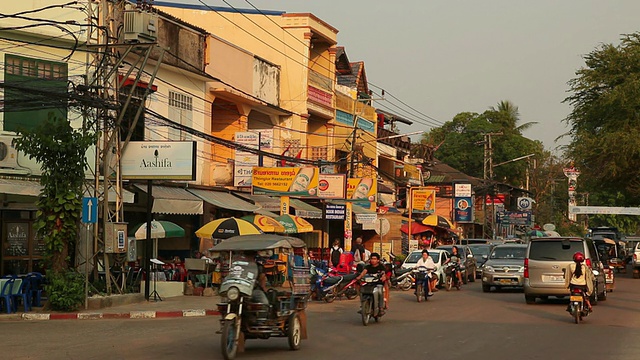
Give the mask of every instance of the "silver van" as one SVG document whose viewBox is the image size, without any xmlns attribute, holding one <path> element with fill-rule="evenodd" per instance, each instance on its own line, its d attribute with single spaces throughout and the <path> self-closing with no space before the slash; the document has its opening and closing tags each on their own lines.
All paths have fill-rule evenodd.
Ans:
<svg viewBox="0 0 640 360">
<path fill-rule="evenodd" d="M 575 237 L 532 238 L 528 244 L 524 264 L 524 292 L 526 304 L 534 304 L 537 298 L 545 299 L 550 296 L 563 297 L 569 295 L 569 291 L 565 286 L 564 272 L 567 266 L 573 262 L 573 255 L 577 252 L 582 252 L 585 256 L 585 264 L 591 268 L 595 276 L 594 293 L 591 297 L 591 302 L 594 306 L 599 301 L 605 301 L 607 296 L 606 284 L 604 275 L 603 266 L 592 240 Z"/>
</svg>

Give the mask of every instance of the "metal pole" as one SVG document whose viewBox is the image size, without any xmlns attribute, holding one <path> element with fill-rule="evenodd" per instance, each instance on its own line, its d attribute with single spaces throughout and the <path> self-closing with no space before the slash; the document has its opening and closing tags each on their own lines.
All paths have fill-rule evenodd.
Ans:
<svg viewBox="0 0 640 360">
<path fill-rule="evenodd" d="M 90 240 L 89 236 L 90 230 L 90 224 L 86 223 L 85 246 L 85 309 L 88 309 L 89 279 L 89 274 L 88 276 L 89 270 L 89 250 Z"/>
<path fill-rule="evenodd" d="M 153 251 L 153 244 L 151 238 L 152 207 L 153 202 L 152 191 L 152 180 L 147 180 L 147 196 L 148 194 L 147 205 L 146 239 L 145 246 L 145 266 L 146 270 L 145 293 L 145 299 L 149 302 L 150 293 L 151 267 L 151 254 Z"/>
<path fill-rule="evenodd" d="M 325 235 L 328 229 L 328 222 L 326 218 L 326 203 L 324 199 L 321 200 L 322 206 L 322 231 L 320 245 L 320 261 L 322 261 L 325 247 Z M 328 243 L 327 246 L 328 248 Z"/>
</svg>

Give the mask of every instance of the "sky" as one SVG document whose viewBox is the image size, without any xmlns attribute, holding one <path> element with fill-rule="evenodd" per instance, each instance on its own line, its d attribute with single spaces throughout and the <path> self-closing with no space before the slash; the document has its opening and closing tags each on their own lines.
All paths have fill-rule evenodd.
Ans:
<svg viewBox="0 0 640 360">
<path fill-rule="evenodd" d="M 461 0 L 457 1 L 411 0 L 393 1 L 371 0 L 224 0 L 201 0 L 208 5 L 250 9 L 252 4 L 261 9 L 311 13 L 338 29 L 338 43 L 345 48 L 350 61 L 364 61 L 368 82 L 386 90 L 385 99 L 375 103 L 414 121 L 413 127 L 400 126 L 401 133 L 426 130 L 450 120 L 457 114 L 463 112 L 481 113 L 502 100 L 509 100 L 519 108 L 521 123 L 538 122 L 523 134 L 530 139 L 542 141 L 546 149 L 557 151 L 570 142 L 570 137 L 555 140 L 569 130 L 563 119 L 571 112 L 571 106 L 562 101 L 569 95 L 567 83 L 584 64 L 583 57 L 603 44 L 619 44 L 620 35 L 640 31 L 640 0 L 535 0 Z M 201 4 L 199 0 L 164 0 L 176 2 Z"/>
</svg>

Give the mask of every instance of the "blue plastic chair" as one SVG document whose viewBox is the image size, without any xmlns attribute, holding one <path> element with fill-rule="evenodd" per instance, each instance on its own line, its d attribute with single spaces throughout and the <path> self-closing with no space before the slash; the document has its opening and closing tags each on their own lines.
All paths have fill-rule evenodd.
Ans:
<svg viewBox="0 0 640 360">
<path fill-rule="evenodd" d="M 0 289 L 0 300 L 4 301 L 4 303 L 7 313 L 9 314 L 13 312 L 12 291 L 15 278 L 11 277 L 2 277 L 10 280 L 3 284 L 2 289 Z"/>
<path fill-rule="evenodd" d="M 27 312 L 31 310 L 31 283 L 28 278 L 22 280 L 18 293 L 12 295 L 14 312 L 17 312 L 18 305 L 18 301 L 21 300 L 24 307 L 24 312 Z"/>
<path fill-rule="evenodd" d="M 43 275 L 37 272 L 33 272 L 28 274 L 27 275 L 27 279 L 31 282 L 30 286 L 31 290 L 31 302 L 32 306 L 41 307 Z"/>
</svg>

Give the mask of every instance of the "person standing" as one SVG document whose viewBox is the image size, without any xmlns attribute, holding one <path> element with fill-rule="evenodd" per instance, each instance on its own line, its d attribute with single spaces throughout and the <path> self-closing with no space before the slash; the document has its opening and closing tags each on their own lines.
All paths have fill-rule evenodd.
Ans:
<svg viewBox="0 0 640 360">
<path fill-rule="evenodd" d="M 366 262 L 365 257 L 365 249 L 363 244 L 362 243 L 363 240 L 361 236 L 358 236 L 355 241 L 355 245 L 353 246 L 354 262 L 358 263 L 365 262 Z"/>
<path fill-rule="evenodd" d="M 341 256 L 344 251 L 343 250 L 340 246 L 340 241 L 339 239 L 335 239 L 333 243 L 333 245 L 331 249 L 330 258 L 331 265 L 335 268 L 336 267 L 340 264 L 340 260 Z"/>
</svg>

